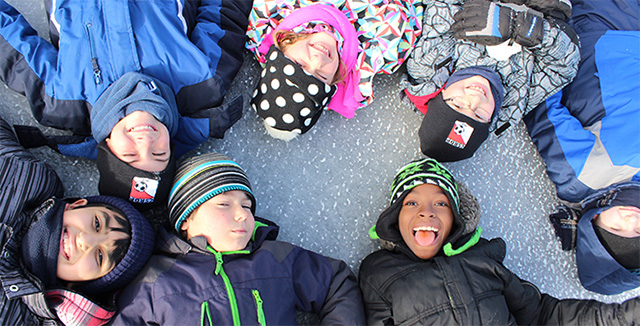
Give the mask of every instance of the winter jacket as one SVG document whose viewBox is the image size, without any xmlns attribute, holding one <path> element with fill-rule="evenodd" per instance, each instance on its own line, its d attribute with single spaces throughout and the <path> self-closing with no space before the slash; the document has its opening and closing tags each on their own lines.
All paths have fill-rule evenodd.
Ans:
<svg viewBox="0 0 640 326">
<path fill-rule="evenodd" d="M 264 63 L 269 46 L 261 46 L 265 37 L 275 29 L 289 13 L 299 8 L 320 3 L 332 5 L 342 11 L 354 27 L 357 35 L 358 49 L 353 67 L 346 67 L 347 71 L 353 73 L 353 81 L 348 74 L 343 84 L 338 84 L 338 90 L 329 104 L 329 108 L 348 118 L 352 118 L 356 110 L 373 102 L 373 77 L 379 73 L 391 74 L 397 70 L 409 56 L 422 31 L 422 8 L 421 1 L 413 0 L 404 1 L 394 0 L 326 0 L 322 1 L 302 0 L 286 0 L 282 1 L 266 0 L 255 0 L 249 19 L 246 48 L 254 53 L 259 62 Z M 322 22 L 322 17 L 318 15 L 317 20 Z M 342 61 L 346 61 L 343 54 Z"/>
<path fill-rule="evenodd" d="M 577 203 L 596 190 L 621 182 L 632 180 L 640 181 L 640 110 L 638 106 L 640 97 L 640 4 L 636 1 L 618 0 L 573 1 L 573 15 L 569 22 L 580 36 L 582 57 L 577 77 L 560 92 L 552 96 L 524 118 L 528 131 L 546 165 L 547 174 L 557 187 L 558 197 L 567 201 Z"/>
<path fill-rule="evenodd" d="M 52 210 L 56 204 L 56 200 L 50 198 L 54 196 L 61 197 L 63 193 L 63 185 L 54 170 L 47 164 L 38 160 L 24 149 L 18 142 L 10 127 L 4 120 L 0 119 L 0 188 L 3 192 L 0 196 L 0 269 L 0 282 L 2 286 L 2 293 L 0 297 L 0 325 L 58 325 L 63 323 L 62 318 L 67 325 L 100 325 L 106 323 L 115 312 L 106 310 L 79 294 L 67 289 L 52 289 L 44 290 L 42 282 L 25 268 L 25 264 L 22 260 L 21 249 L 23 235 L 32 223 Z"/>
<path fill-rule="evenodd" d="M 426 96 L 440 89 L 446 82 L 452 72 L 465 68 L 476 66 L 484 66 L 494 70 L 500 75 L 504 89 L 504 97 L 501 110 L 494 115 L 490 129 L 498 135 L 511 125 L 519 123 L 523 116 L 551 95 L 555 93 L 570 82 L 576 74 L 580 57 L 579 44 L 574 32 L 563 22 L 547 17 L 543 21 L 543 39 L 541 44 L 529 48 L 525 47 L 507 57 L 501 57 L 497 55 L 513 50 L 518 50 L 520 45 L 516 43 L 515 48 L 507 49 L 504 45 L 488 46 L 454 38 L 450 27 L 454 21 L 453 16 L 461 7 L 461 0 L 424 0 L 423 34 L 407 62 L 408 78 L 401 84 L 411 95 Z"/>
<path fill-rule="evenodd" d="M 478 202 L 464 187 L 458 187 L 460 194 L 460 214 L 454 214 L 453 228 L 445 242 L 444 248 L 432 258 L 424 260 L 416 256 L 402 239 L 398 226 L 398 216 L 407 191 L 382 213 L 376 224 L 377 233 L 385 247 L 367 256 L 360 265 L 359 282 L 362 292 L 368 325 L 516 325 L 565 324 L 588 325 L 627 325 L 640 322 L 640 298 L 631 299 L 622 304 L 606 304 L 589 300 L 557 299 L 539 292 L 536 286 L 519 278 L 502 264 L 507 249 L 504 241 L 499 238 L 488 241 L 480 237 L 481 229 L 476 228 L 480 214 Z M 450 248 L 459 248 L 453 251 L 445 249 Z M 396 227 L 388 227 L 395 223 Z"/>
<path fill-rule="evenodd" d="M 185 152 L 207 140 L 209 136 L 221 138 L 224 132 L 242 112 L 242 101 L 235 101 L 233 109 L 221 107 L 225 95 L 243 62 L 243 47 L 251 0 L 173 1 L 56 1 L 46 2 L 52 43 L 40 37 L 19 12 L 0 0 L 0 78 L 12 89 L 26 95 L 35 118 L 43 125 L 70 130 L 79 135 L 87 136 L 91 134 L 89 118 L 93 105 L 106 89 L 127 72 L 139 72 L 163 82 L 173 90 L 179 113 L 183 117 L 177 134 L 185 148 L 176 148 L 177 152 Z M 71 153 L 72 149 L 63 148 L 62 152 Z M 84 154 L 91 151 L 83 148 Z"/>
<path fill-rule="evenodd" d="M 631 272 L 615 260 L 603 245 L 594 231 L 592 220 L 602 212 L 619 204 L 614 203 L 618 193 L 633 188 L 640 189 L 640 182 L 631 181 L 616 184 L 596 192 L 586 198 L 582 204 L 584 211 L 577 224 L 576 241 L 576 263 L 581 284 L 588 290 L 607 295 L 617 294 L 640 287 L 640 271 Z"/>
<path fill-rule="evenodd" d="M 559 300 L 540 292 L 533 284 L 520 279 L 502 264 L 505 253 L 505 242 L 499 238 L 488 241 L 483 239 L 472 248 L 458 255 L 448 257 L 441 255 L 428 260 L 416 260 L 402 253 L 380 250 L 368 256 L 360 267 L 360 283 L 365 304 L 368 325 L 530 325 L 553 324 L 597 325 L 629 325 L 640 321 L 640 298 L 634 298 L 622 304 L 608 304 L 587 300 Z"/>
<path fill-rule="evenodd" d="M 114 321 L 114 325 L 259 325 L 296 325 L 296 310 L 317 313 L 324 324 L 365 324 L 360 292 L 355 277 L 344 262 L 325 257 L 293 245 L 275 240 L 279 228 L 265 219 L 256 218 L 256 229 L 247 249 L 233 252 L 217 252 L 208 246 L 204 237 L 198 237 L 185 241 L 175 234 L 161 229 L 156 242 L 157 252 L 140 274 L 123 292 L 118 299 L 119 312 Z"/>
</svg>

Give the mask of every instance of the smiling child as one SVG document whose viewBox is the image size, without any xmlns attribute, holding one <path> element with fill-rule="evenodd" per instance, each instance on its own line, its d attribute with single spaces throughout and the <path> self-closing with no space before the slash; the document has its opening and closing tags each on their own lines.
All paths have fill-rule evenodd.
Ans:
<svg viewBox="0 0 640 326">
<path fill-rule="evenodd" d="M 61 323 L 67 325 L 103 325 L 115 314 L 113 294 L 135 277 L 151 254 L 154 242 L 153 229 L 145 217 L 127 202 L 115 197 L 99 196 L 62 200 L 63 187 L 58 177 L 50 166 L 36 159 L 21 146 L 5 121 L 0 118 L 0 169 L 15 173 L 4 173 L 0 181 L 2 192 L 0 227 L 0 255 L 3 259 L 0 269 L 0 281 L 4 287 L 0 300 L 0 325 L 37 325 L 53 323 Z"/>
<path fill-rule="evenodd" d="M 316 313 L 324 324 L 361 325 L 365 323 L 361 295 L 354 275 L 343 261 L 330 258 L 284 242 L 276 241 L 279 228 L 272 222 L 255 216 L 256 200 L 245 171 L 235 162 L 222 154 L 210 153 L 188 158 L 179 165 L 170 195 L 169 203 L 171 230 L 160 229 L 157 242 L 160 251 L 154 255 L 136 280 L 129 285 L 118 299 L 119 314 L 114 319 L 114 325 L 137 325 L 148 324 L 171 325 L 242 325 L 249 324 L 272 325 L 296 325 L 296 311 Z"/>
<path fill-rule="evenodd" d="M 520 279 L 502 264 L 507 248 L 500 237 L 489 241 L 480 237 L 481 229 L 476 227 L 479 219 L 479 206 L 476 199 L 457 183 L 449 171 L 433 159 L 422 159 L 410 163 L 399 170 L 392 183 L 390 205 L 380 215 L 371 235 L 382 240 L 384 248 L 367 256 L 360 266 L 359 281 L 363 296 L 368 325 L 468 325 L 553 324 L 626 325 L 640 322 L 640 298 L 631 299 L 621 304 L 606 304 L 591 300 L 557 299 L 542 293 L 532 284 Z"/>
</svg>

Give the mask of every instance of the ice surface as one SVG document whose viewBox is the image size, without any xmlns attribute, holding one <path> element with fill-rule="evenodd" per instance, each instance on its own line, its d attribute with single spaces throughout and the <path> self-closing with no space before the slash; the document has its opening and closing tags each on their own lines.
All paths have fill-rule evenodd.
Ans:
<svg viewBox="0 0 640 326">
<path fill-rule="evenodd" d="M 217 151 L 237 161 L 247 171 L 257 198 L 257 215 L 273 220 L 281 226 L 280 239 L 344 260 L 357 272 L 361 260 L 379 246 L 368 238 L 367 232 L 387 203 L 390 184 L 397 169 L 411 160 L 421 157 L 417 135 L 421 117 L 399 101 L 401 73 L 376 77 L 374 82 L 375 102 L 356 112 L 355 118 L 348 120 L 334 112 L 325 112 L 313 129 L 289 142 L 274 139 L 267 135 L 261 121 L 247 103 L 256 82 L 260 67 L 247 52 L 245 63 L 227 98 L 242 94 L 247 97 L 243 117 L 227 133 L 224 140 L 210 140 L 189 154 Z M 508 129 L 500 138 L 490 138 L 471 159 L 460 162 L 445 164 L 459 180 L 465 183 L 478 198 L 483 211 L 480 223 L 485 238 L 500 237 L 506 239 L 508 252 L 504 264 L 521 277 L 537 285 L 542 291 L 560 298 L 586 298 L 615 303 L 640 295 L 640 288 L 613 296 L 600 295 L 586 290 L 578 282 L 574 253 L 562 251 L 547 217 L 558 202 L 553 185 L 545 174 L 544 165 L 522 124 Z M 67 197 L 97 194 L 98 173 L 94 163 L 88 160 L 64 157 L 47 148 L 32 151 L 53 166 L 64 181 Z M 0 89 L 0 115 L 11 124 L 40 125 L 33 119 L 25 98 L 1 84 Z M 8 1 L 24 14 L 41 36 L 48 37 L 44 8 L 40 0 Z M 47 128 L 47 133 L 62 132 Z"/>
</svg>

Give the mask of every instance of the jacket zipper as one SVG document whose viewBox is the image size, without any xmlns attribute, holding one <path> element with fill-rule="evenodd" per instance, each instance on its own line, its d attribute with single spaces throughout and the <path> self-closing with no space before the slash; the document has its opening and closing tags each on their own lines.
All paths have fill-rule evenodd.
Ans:
<svg viewBox="0 0 640 326">
<path fill-rule="evenodd" d="M 216 251 L 208 245 L 207 248 L 215 257 L 216 259 L 216 268 L 214 272 L 215 275 L 220 275 L 222 278 L 226 288 L 229 299 L 229 303 L 232 315 L 233 322 L 234 326 L 241 326 L 240 319 L 238 309 L 237 302 L 233 288 L 230 281 L 223 268 L 223 261 L 222 254 L 230 254 L 249 253 L 249 251 L 236 251 L 221 253 Z"/>
<path fill-rule="evenodd" d="M 101 72 L 96 55 L 96 53 L 94 41 L 92 33 L 92 23 L 88 22 L 85 27 L 86 27 L 87 32 L 88 36 L 90 45 L 91 61 L 93 71 L 94 81 L 96 85 L 100 84 L 102 83 L 102 79 Z"/>
<path fill-rule="evenodd" d="M 255 300 L 257 313 L 258 321 L 259 325 L 264 326 L 266 326 L 266 322 L 263 309 L 263 301 L 260 296 L 259 292 L 257 289 L 253 289 L 252 292 L 253 295 Z"/>
</svg>

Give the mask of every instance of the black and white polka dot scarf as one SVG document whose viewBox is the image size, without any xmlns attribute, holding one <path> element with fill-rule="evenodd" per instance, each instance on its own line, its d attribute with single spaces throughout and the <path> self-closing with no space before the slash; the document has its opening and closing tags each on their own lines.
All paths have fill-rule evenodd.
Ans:
<svg viewBox="0 0 640 326">
<path fill-rule="evenodd" d="M 253 94 L 252 107 L 265 122 L 269 126 L 282 131 L 298 131 L 302 134 L 306 132 L 315 124 L 336 90 L 335 86 L 328 85 L 313 76 L 308 74 L 298 65 L 289 59 L 273 45 L 266 57 L 266 65 L 261 74 L 261 78 Z"/>
</svg>

